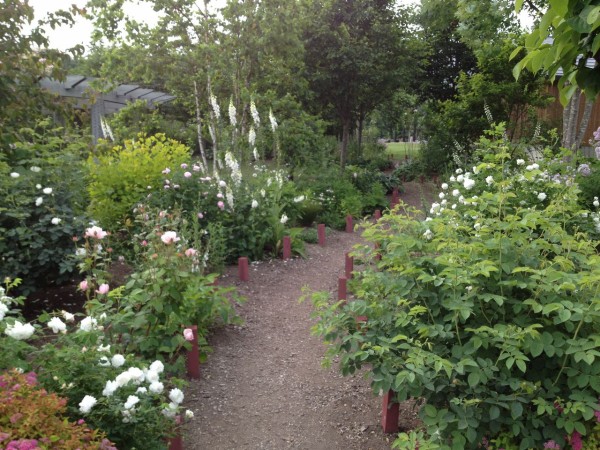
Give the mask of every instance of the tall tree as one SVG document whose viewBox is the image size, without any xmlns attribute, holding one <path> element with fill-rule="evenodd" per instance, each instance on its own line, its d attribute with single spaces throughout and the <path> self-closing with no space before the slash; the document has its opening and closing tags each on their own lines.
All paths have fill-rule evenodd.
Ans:
<svg viewBox="0 0 600 450">
<path fill-rule="evenodd" d="M 31 124 L 31 119 L 38 116 L 44 107 L 49 108 L 53 106 L 52 98 L 40 88 L 38 82 L 41 77 L 48 76 L 59 79 L 64 77 L 70 56 L 80 54 L 84 49 L 80 46 L 74 47 L 67 53 L 51 49 L 44 29 L 45 25 L 53 27 L 72 24 L 74 15 L 82 12 L 74 7 L 68 11 L 57 11 L 42 20 L 27 33 L 23 30 L 33 23 L 34 11 L 27 1 L 17 0 L 0 0 L 0 143 L 11 143 L 18 133 L 19 129 Z"/>
<path fill-rule="evenodd" d="M 368 113 L 386 97 L 392 95 L 402 82 L 400 75 L 402 67 L 407 67 L 407 55 L 403 53 L 403 48 L 406 26 L 403 26 L 402 16 L 395 7 L 395 2 L 388 0 L 330 0 L 326 1 L 311 1 L 308 13 L 307 27 L 304 33 L 305 45 L 305 62 L 311 89 L 315 92 L 320 105 L 324 110 L 331 106 L 342 129 L 342 138 L 340 154 L 340 164 L 343 169 L 346 163 L 349 138 L 353 122 Z"/>
<path fill-rule="evenodd" d="M 426 45 L 426 56 L 420 60 L 425 74 L 416 87 L 422 99 L 448 100 L 457 94 L 457 81 L 460 73 L 473 73 L 476 69 L 477 63 L 475 53 L 467 44 L 462 41 L 459 31 L 460 22 L 457 16 L 458 6 L 458 0 L 422 0 L 421 11 L 417 19 L 420 30 L 421 39 Z"/>
</svg>

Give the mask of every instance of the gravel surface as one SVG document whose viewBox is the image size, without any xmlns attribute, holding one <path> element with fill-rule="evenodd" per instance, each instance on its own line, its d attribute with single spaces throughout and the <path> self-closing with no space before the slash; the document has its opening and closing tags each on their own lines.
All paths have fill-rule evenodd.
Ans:
<svg viewBox="0 0 600 450">
<path fill-rule="evenodd" d="M 186 407 L 194 412 L 195 418 L 184 426 L 184 449 L 229 450 L 239 449 L 374 450 L 390 449 L 395 436 L 383 434 L 380 427 L 381 398 L 373 394 L 364 373 L 346 377 L 340 375 L 337 368 L 324 369 L 321 364 L 325 348 L 320 338 L 311 335 L 310 329 L 314 321 L 310 318 L 311 302 L 298 303 L 304 286 L 315 292 L 325 290 L 335 293 L 338 279 L 344 272 L 344 255 L 361 239 L 359 233 L 334 232 L 329 235 L 325 246 L 307 245 L 308 258 L 287 261 L 275 260 L 250 264 L 250 282 L 239 282 L 235 266 L 229 269 L 220 281 L 220 285 L 235 286 L 248 301 L 237 309 L 244 322 L 243 326 L 227 326 L 214 332 L 208 339 L 213 351 L 201 368 L 201 379 L 192 381 L 186 392 Z M 410 429 L 417 424 L 415 411 L 411 403 L 401 405 L 400 429 Z M 420 208 L 424 188 L 412 183 L 400 198 Z"/>
</svg>

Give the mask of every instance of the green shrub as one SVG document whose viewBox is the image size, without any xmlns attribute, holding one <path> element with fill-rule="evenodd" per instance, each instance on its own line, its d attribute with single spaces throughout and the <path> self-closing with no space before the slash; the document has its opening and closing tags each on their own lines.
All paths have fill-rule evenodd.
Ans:
<svg viewBox="0 0 600 450">
<path fill-rule="evenodd" d="M 406 163 L 400 164 L 394 171 L 392 175 L 394 178 L 403 181 L 413 181 L 419 176 L 425 174 L 425 167 L 421 159 L 419 158 L 417 159 L 413 159 Z"/>
<path fill-rule="evenodd" d="M 67 133 L 62 129 L 52 129 L 47 122 L 39 123 L 39 129 L 21 130 L 28 140 L 0 152 L 0 196 L 3 200 L 0 210 L 0 279 L 7 277 L 25 279 L 20 292 L 27 293 L 47 285 L 60 284 L 69 279 L 75 264 L 67 257 L 73 253 L 72 238 L 87 220 L 84 213 L 87 202 L 83 161 L 87 148 L 81 142 L 82 137 Z"/>
<path fill-rule="evenodd" d="M 388 215 L 365 231 L 365 238 L 380 245 L 377 251 L 370 245 L 355 250 L 358 258 L 371 264 L 352 285 L 356 301 L 331 305 L 326 295 L 316 294 L 314 300 L 320 321 L 314 329 L 330 343 L 330 355 L 340 355 L 342 374 L 348 374 L 368 365 L 374 392 L 393 390 L 400 402 L 410 397 L 426 400 L 420 412 L 425 434 L 416 431 L 401 435 L 394 448 L 418 448 L 473 449 L 504 435 L 519 449 L 541 448 L 551 440 L 564 448 L 567 437 L 587 436 L 595 427 L 600 389 L 600 354 L 596 351 L 600 326 L 600 255 L 597 250 L 600 227 L 599 211 L 582 211 L 577 204 L 579 191 L 573 180 L 575 174 L 559 162 L 532 164 L 510 159 L 507 143 L 501 139 L 503 128 L 498 128 L 491 139 L 482 139 L 478 146 L 480 159 L 472 170 L 460 170 L 441 186 L 440 201 L 433 204 L 425 222 L 410 214 Z M 366 328 L 356 328 L 356 316 L 368 316 Z"/>
<path fill-rule="evenodd" d="M 133 208 L 136 203 L 144 200 L 148 193 L 155 189 L 163 189 L 162 178 L 162 171 L 171 170 L 183 163 L 189 159 L 189 149 L 182 144 L 168 139 L 163 135 L 159 134 L 151 137 L 140 135 L 137 140 L 126 141 L 123 147 L 117 146 L 103 154 L 91 156 L 88 160 L 88 167 L 90 175 L 90 181 L 88 186 L 90 197 L 89 211 L 92 216 L 102 227 L 116 231 L 132 227 Z"/>
</svg>

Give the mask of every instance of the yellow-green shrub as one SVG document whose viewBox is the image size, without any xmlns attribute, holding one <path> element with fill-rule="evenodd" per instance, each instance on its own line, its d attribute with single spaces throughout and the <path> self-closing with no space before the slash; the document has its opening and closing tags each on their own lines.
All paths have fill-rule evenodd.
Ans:
<svg viewBox="0 0 600 450">
<path fill-rule="evenodd" d="M 162 188 L 163 178 L 162 171 L 168 168 L 173 168 L 188 160 L 190 156 L 190 151 L 185 145 L 173 140 L 166 138 L 163 133 L 148 137 L 140 134 L 137 140 L 125 141 L 124 147 L 118 146 L 103 154 L 90 156 L 88 163 L 90 178 L 89 188 L 90 202 L 89 210 L 93 218 L 99 222 L 102 227 L 118 231 L 128 224 L 133 215 L 132 210 L 135 204 L 156 188 Z"/>
</svg>

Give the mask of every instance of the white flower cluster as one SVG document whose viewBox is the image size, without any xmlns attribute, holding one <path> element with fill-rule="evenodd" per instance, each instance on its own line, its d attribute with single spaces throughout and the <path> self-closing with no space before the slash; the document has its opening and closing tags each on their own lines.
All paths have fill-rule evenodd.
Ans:
<svg viewBox="0 0 600 450">
<path fill-rule="evenodd" d="M 256 133 L 253 126 L 251 126 L 249 131 L 248 138 L 249 143 L 252 148 L 255 144 L 256 138 Z"/>
<path fill-rule="evenodd" d="M 237 124 L 236 109 L 233 103 L 233 100 L 231 99 L 229 104 L 228 115 L 229 113 L 229 118 L 231 125 L 235 127 Z"/>
<path fill-rule="evenodd" d="M 14 339 L 19 340 L 25 340 L 30 338 L 35 332 L 35 328 L 31 324 L 27 323 L 23 323 L 17 320 L 12 324 L 8 324 L 5 330 L 5 334 Z"/>
<path fill-rule="evenodd" d="M 170 418 L 174 418 L 178 409 L 184 398 L 184 394 L 181 390 L 177 388 L 172 388 L 169 394 L 169 398 L 171 401 L 168 406 L 164 408 L 162 412 L 165 416 Z M 186 412 L 186 416 L 190 416 Z"/>
<path fill-rule="evenodd" d="M 231 177 L 235 185 L 239 186 L 242 180 L 242 175 L 239 164 L 231 152 L 227 151 L 225 155 L 225 163 L 231 172 Z"/>
<path fill-rule="evenodd" d="M 250 109 L 252 118 L 253 118 L 254 123 L 258 128 L 260 125 L 260 117 L 258 111 L 254 102 L 254 100 L 251 100 Z"/>
<path fill-rule="evenodd" d="M 213 94 L 211 94 L 210 97 L 210 103 L 217 119 L 220 119 L 221 114 L 220 113 L 220 108 L 218 104 L 216 96 Z"/>
<path fill-rule="evenodd" d="M 273 114 L 272 110 L 270 108 L 269 113 L 269 118 L 271 125 L 272 131 L 275 132 L 278 126 L 278 124 L 274 115 Z"/>
</svg>

